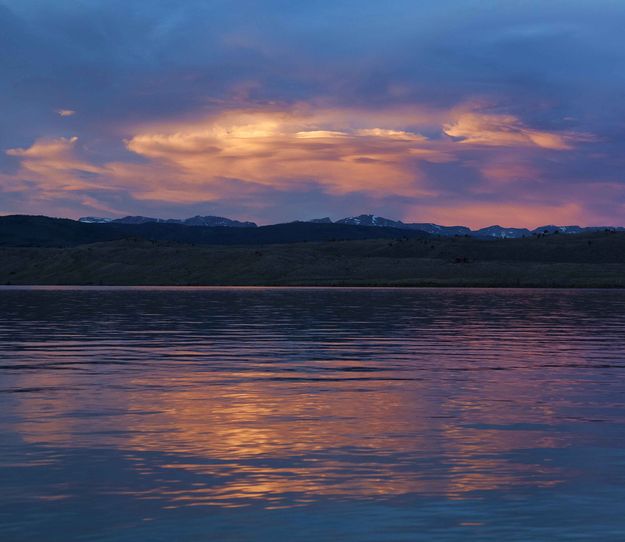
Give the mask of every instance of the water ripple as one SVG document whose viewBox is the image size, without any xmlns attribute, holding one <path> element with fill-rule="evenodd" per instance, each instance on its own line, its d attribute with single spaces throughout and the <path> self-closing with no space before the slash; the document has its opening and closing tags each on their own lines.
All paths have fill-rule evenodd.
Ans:
<svg viewBox="0 0 625 542">
<path fill-rule="evenodd" d="M 210 533 L 224 516 L 200 516 L 194 511 L 205 506 L 229 515 L 243 506 L 258 527 L 238 539 L 270 539 L 272 530 L 263 523 L 268 511 L 314 509 L 333 503 L 323 516 L 328 521 L 358 513 L 376 532 L 400 532 L 436 513 L 464 529 L 487 524 L 494 516 L 522 533 L 555 517 L 569 526 L 552 535 L 552 540 L 592 528 L 596 539 L 608 540 L 616 532 L 625 534 L 621 505 L 625 483 L 625 291 L 406 289 L 260 289 L 256 288 L 4 289 L 0 289 L 0 489 L 0 520 L 5 518 L 10 540 L 54 540 L 53 529 L 77 529 L 76 540 L 118 540 L 122 529 L 142 517 L 203 520 L 203 533 Z M 570 518 L 571 506 L 592 507 L 581 525 Z M 136 539 L 157 539 L 155 533 L 136 526 Z M 485 531 L 478 540 L 501 540 L 502 531 Z M 453 519 L 461 502 L 462 521 Z M 82 506 L 93 506 L 80 521 Z M 604 519 L 608 509 L 616 520 Z"/>
</svg>

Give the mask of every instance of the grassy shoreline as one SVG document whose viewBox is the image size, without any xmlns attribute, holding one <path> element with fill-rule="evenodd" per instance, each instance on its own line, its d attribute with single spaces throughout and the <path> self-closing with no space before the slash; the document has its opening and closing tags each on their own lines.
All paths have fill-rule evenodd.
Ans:
<svg viewBox="0 0 625 542">
<path fill-rule="evenodd" d="M 188 245 L 132 239 L 62 248 L 22 247 L 0 247 L 0 285 L 199 286 L 404 287 L 523 288 L 625 288 L 625 234 L 594 234 L 589 236 L 554 236 L 542 239 L 483 241 L 462 238 L 404 239 L 388 239 L 244 246 Z"/>
</svg>

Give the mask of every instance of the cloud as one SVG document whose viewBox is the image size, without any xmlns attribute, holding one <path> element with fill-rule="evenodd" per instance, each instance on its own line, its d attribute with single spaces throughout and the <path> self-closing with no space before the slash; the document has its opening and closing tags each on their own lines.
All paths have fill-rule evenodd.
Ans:
<svg viewBox="0 0 625 542">
<path fill-rule="evenodd" d="M 76 111 L 68 109 L 57 109 L 55 112 L 61 117 L 68 117 L 76 115 Z"/>
<path fill-rule="evenodd" d="M 361 129 L 356 131 L 357 136 L 386 138 L 391 140 L 395 140 L 419 142 L 423 142 L 427 141 L 427 138 L 420 134 L 418 134 L 400 130 L 393 130 L 377 128 L 370 128 L 366 129 Z"/>
<path fill-rule="evenodd" d="M 423 174 L 425 164 L 459 163 L 459 168 L 478 168 L 484 181 L 477 190 L 492 190 L 491 182 L 510 182 L 541 177 L 540 168 L 529 164 L 532 158 L 531 152 L 567 151 L 589 140 L 588 136 L 568 131 L 563 133 L 532 129 L 515 116 L 491 114 L 477 109 L 475 105 L 463 105 L 447 111 L 418 108 L 396 108 L 369 110 L 346 108 L 318 108 L 302 106 L 282 109 L 238 110 L 227 111 L 201 121 L 144 127 L 125 142 L 129 150 L 155 164 L 165 164 L 189 182 L 217 187 L 234 179 L 283 191 L 296 191 L 315 182 L 331 195 L 339 195 L 360 192 L 375 196 L 432 197 L 442 192 L 436 181 Z M 525 156 L 494 151 L 494 147 L 527 149 Z M 463 135 L 458 141 L 440 137 L 441 133 Z M 433 133 L 431 137 L 421 134 L 421 129 Z M 459 186 L 456 182 L 456 190 L 476 190 Z"/>
<path fill-rule="evenodd" d="M 6 172 L 0 171 L 0 199 L 8 212 L 33 214 L 38 213 L 56 216 L 75 216 L 76 209 L 80 207 L 80 202 L 86 200 L 89 191 L 106 190 L 106 182 L 101 168 L 79 157 L 76 148 L 79 139 L 75 136 L 67 138 L 42 138 L 35 141 L 30 147 L 8 149 L 5 154 L 10 158 L 17 161 L 18 165 L 14 171 Z"/>
<path fill-rule="evenodd" d="M 68 156 L 73 148 L 78 139 L 76 136 L 69 138 L 45 139 L 37 140 L 31 147 L 25 148 L 21 148 L 7 149 L 6 155 L 20 157 L 33 160 L 42 160 L 51 159 Z"/>
<path fill-rule="evenodd" d="M 127 141 L 127 148 L 132 152 L 149 159 L 166 163 L 180 171 L 186 178 L 195 178 L 198 182 L 213 183 L 231 178 L 282 189 L 297 189 L 298 184 L 315 182 L 334 194 L 357 192 L 391 193 L 417 196 L 429 193 L 419 183 L 419 161 L 454 160 L 420 134 L 375 126 L 365 128 L 359 127 L 364 123 L 379 121 L 378 114 L 369 119 L 365 112 L 340 110 L 305 111 L 290 109 L 263 111 L 230 111 L 198 123 L 168 126 L 140 132 Z"/>
<path fill-rule="evenodd" d="M 93 179 L 89 176 L 105 173 L 104 169 L 81 159 L 76 156 L 75 149 L 78 139 L 76 136 L 69 138 L 45 139 L 37 140 L 32 146 L 23 149 L 19 148 L 6 150 L 6 155 L 19 158 L 21 169 L 17 176 L 21 180 L 34 180 L 51 189 L 62 190 L 79 190 L 87 188 L 94 188 Z"/>
<path fill-rule="evenodd" d="M 311 130 L 307 131 L 295 132 L 295 138 L 306 139 L 323 139 L 348 137 L 349 133 L 345 132 L 326 130 Z"/>
<path fill-rule="evenodd" d="M 5 154 L 18 162 L 16 172 L 0 177 L 0 184 L 50 200 L 69 199 L 92 210 L 134 212 L 128 198 L 137 206 L 221 204 L 226 201 L 247 211 L 247 218 L 257 219 L 262 208 L 272 208 L 273 202 L 306 197 L 331 204 L 332 198 L 344 205 L 368 205 L 401 200 L 405 202 L 386 213 L 408 219 L 422 219 L 404 213 L 416 199 L 424 209 L 429 205 L 438 213 L 440 198 L 490 198 L 499 192 L 503 199 L 517 184 L 544 179 L 544 172 L 535 163 L 539 155 L 557 150 L 559 155 L 584 141 L 572 132 L 561 133 L 534 130 L 512 115 L 494 115 L 466 104 L 448 110 L 419 107 L 399 107 L 383 109 L 324 107 L 301 103 L 290 106 L 273 105 L 261 108 L 232 109 L 205 116 L 202 120 L 153 123 L 132 128 L 132 134 L 124 140 L 126 155 L 110 158 L 92 143 L 84 144 L 77 137 L 39 138 L 29 147 L 8 149 Z M 293 219 L 285 205 L 276 219 Z M 445 137 L 448 132 L 465 134 L 461 139 Z M 485 217 L 496 217 L 484 207 Z M 552 143 L 566 140 L 566 146 Z M 475 219 L 467 206 L 468 218 Z"/>
<path fill-rule="evenodd" d="M 580 140 L 582 136 L 575 134 L 563 134 L 537 130 L 528 128 L 517 118 L 511 115 L 499 115 L 470 112 L 461 114 L 458 118 L 444 126 L 444 133 L 466 145 L 480 145 L 510 147 L 539 147 L 544 149 L 561 150 L 570 150 L 575 142 Z"/>
<path fill-rule="evenodd" d="M 0 173 L 0 201 L 3 210 L 76 214 L 96 212 L 99 207 L 119 212 L 201 212 L 210 207 L 252 219 L 287 220 L 315 213 L 346 214 L 368 210 L 410 220 L 431 220 L 445 206 L 453 214 L 482 206 L 484 221 L 499 220 L 507 204 L 534 206 L 544 214 L 575 199 L 580 220 L 620 221 L 625 200 L 622 190 L 625 147 L 623 84 L 625 4 L 611 0 L 501 3 L 493 10 L 484 3 L 461 0 L 386 3 L 327 0 L 299 2 L 240 0 L 236 11 L 227 3 L 147 1 L 42 2 L 38 0 L 5 0 L 0 3 L 0 88 L 0 150 Z M 535 191 L 548 201 L 535 200 Z"/>
</svg>

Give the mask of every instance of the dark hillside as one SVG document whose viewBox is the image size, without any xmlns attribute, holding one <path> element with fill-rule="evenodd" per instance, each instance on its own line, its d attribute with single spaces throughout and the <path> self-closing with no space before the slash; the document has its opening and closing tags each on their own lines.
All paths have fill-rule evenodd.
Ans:
<svg viewBox="0 0 625 542">
<path fill-rule="evenodd" d="M 405 258 L 424 257 L 467 262 L 483 261 L 552 262 L 589 263 L 593 264 L 606 263 L 625 263 L 625 232 L 598 232 L 596 233 L 544 235 L 513 239 L 486 240 L 472 237 L 434 238 L 425 240 L 415 239 L 401 239 L 377 248 L 374 255 L 384 257 Z"/>
<path fill-rule="evenodd" d="M 547 287 L 625 287 L 625 233 L 597 233 L 593 234 L 490 241 L 468 238 L 388 239 L 237 246 L 211 245 L 187 245 L 163 241 L 123 240 L 64 248 L 0 247 L 0 284 L 187 285 L 312 285 L 442 286 Z"/>
<path fill-rule="evenodd" d="M 130 224 L 115 223 L 99 224 L 83 223 L 76 221 L 38 216 L 14 215 L 0 217 L 0 246 L 69 247 L 98 242 L 134 238 L 152 241 L 167 241 L 190 244 L 221 244 L 225 245 L 244 244 L 254 245 L 265 244 L 341 240 L 384 239 L 392 239 L 401 237 L 418 238 L 430 237 L 426 232 L 352 225 L 298 222 L 251 228 L 189 226 L 177 224 L 156 223 Z"/>
</svg>

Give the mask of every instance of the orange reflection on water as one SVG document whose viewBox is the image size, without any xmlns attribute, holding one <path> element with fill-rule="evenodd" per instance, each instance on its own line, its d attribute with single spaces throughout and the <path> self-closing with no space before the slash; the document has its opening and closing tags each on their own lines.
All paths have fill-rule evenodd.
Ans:
<svg viewBox="0 0 625 542">
<path fill-rule="evenodd" d="M 410 373 L 397 380 L 394 372 L 351 372 L 348 380 L 340 372 L 345 363 L 338 361 L 336 374 L 327 371 L 320 377 L 296 371 L 283 378 L 267 370 L 225 374 L 193 371 L 192 367 L 162 382 L 155 374 L 137 375 L 105 393 L 110 416 L 81 417 L 76 414 L 93 412 L 102 398 L 82 392 L 68 394 L 62 401 L 33 398 L 21 403 L 21 418 L 33 420 L 19 428 L 27 441 L 66 446 L 113 447 L 137 456 L 136 470 L 150 477 L 156 473 L 140 459 L 146 454 L 164 454 L 159 466 L 176 478 L 178 472 L 193 473 L 199 481 L 183 488 L 162 487 L 156 492 L 173 506 L 201 505 L 239 506 L 242 501 L 259 499 L 278 504 L 283 499 L 304 503 L 317 496 L 372 498 L 414 494 L 435 494 L 457 499 L 470 492 L 502 489 L 519 485 L 543 487 L 558 483 L 562 474 L 558 469 L 518 462 L 506 455 L 521 449 L 563 447 L 566 438 L 540 429 L 501 429 L 512 421 L 532 423 L 536 403 L 542 391 L 539 384 L 508 372 L 494 371 L 497 376 L 477 379 L 470 376 L 453 380 L 417 380 Z M 81 376 L 70 372 L 38 375 L 32 385 L 80 387 Z M 46 409 L 51 415 L 36 417 Z M 475 426 L 476 418 L 484 427 Z"/>
<path fill-rule="evenodd" d="M 298 324 L 299 307 L 280 307 L 280 321 L 262 311 L 257 320 L 244 311 L 235 323 L 189 333 L 190 324 L 158 334 L 153 330 L 123 339 L 114 334 L 89 342 L 79 340 L 21 345 L 39 368 L 16 374 L 14 386 L 40 391 L 13 395 L 12 402 L 13 429 L 24 442 L 71 450 L 115 450 L 132 471 L 152 485 L 126 490 L 143 499 L 166 499 L 168 507 L 207 505 L 238 506 L 251 501 L 270 507 L 308 503 L 320 498 L 383 499 L 415 494 L 467 500 L 479 492 L 550 487 L 570 477 L 568 464 L 551 460 L 550 451 L 572 447 L 586 437 L 565 426 L 572 413 L 583 414 L 584 374 L 570 368 L 589 364 L 595 357 L 604 365 L 616 336 L 580 335 L 579 326 L 563 327 L 576 314 L 563 293 L 555 297 L 560 320 L 545 310 L 537 317 L 520 301 L 521 308 L 491 320 L 483 317 L 495 301 L 506 307 L 516 298 L 490 294 L 486 303 L 460 302 L 466 294 L 435 294 L 443 300 L 433 303 L 432 317 L 413 326 L 411 318 L 397 324 L 385 315 L 375 327 L 356 303 L 349 327 L 326 321 L 312 331 L 307 316 Z M 416 294 L 397 293 L 379 306 L 398 307 L 411 317 L 426 309 L 406 307 L 402 297 Z"/>
</svg>

